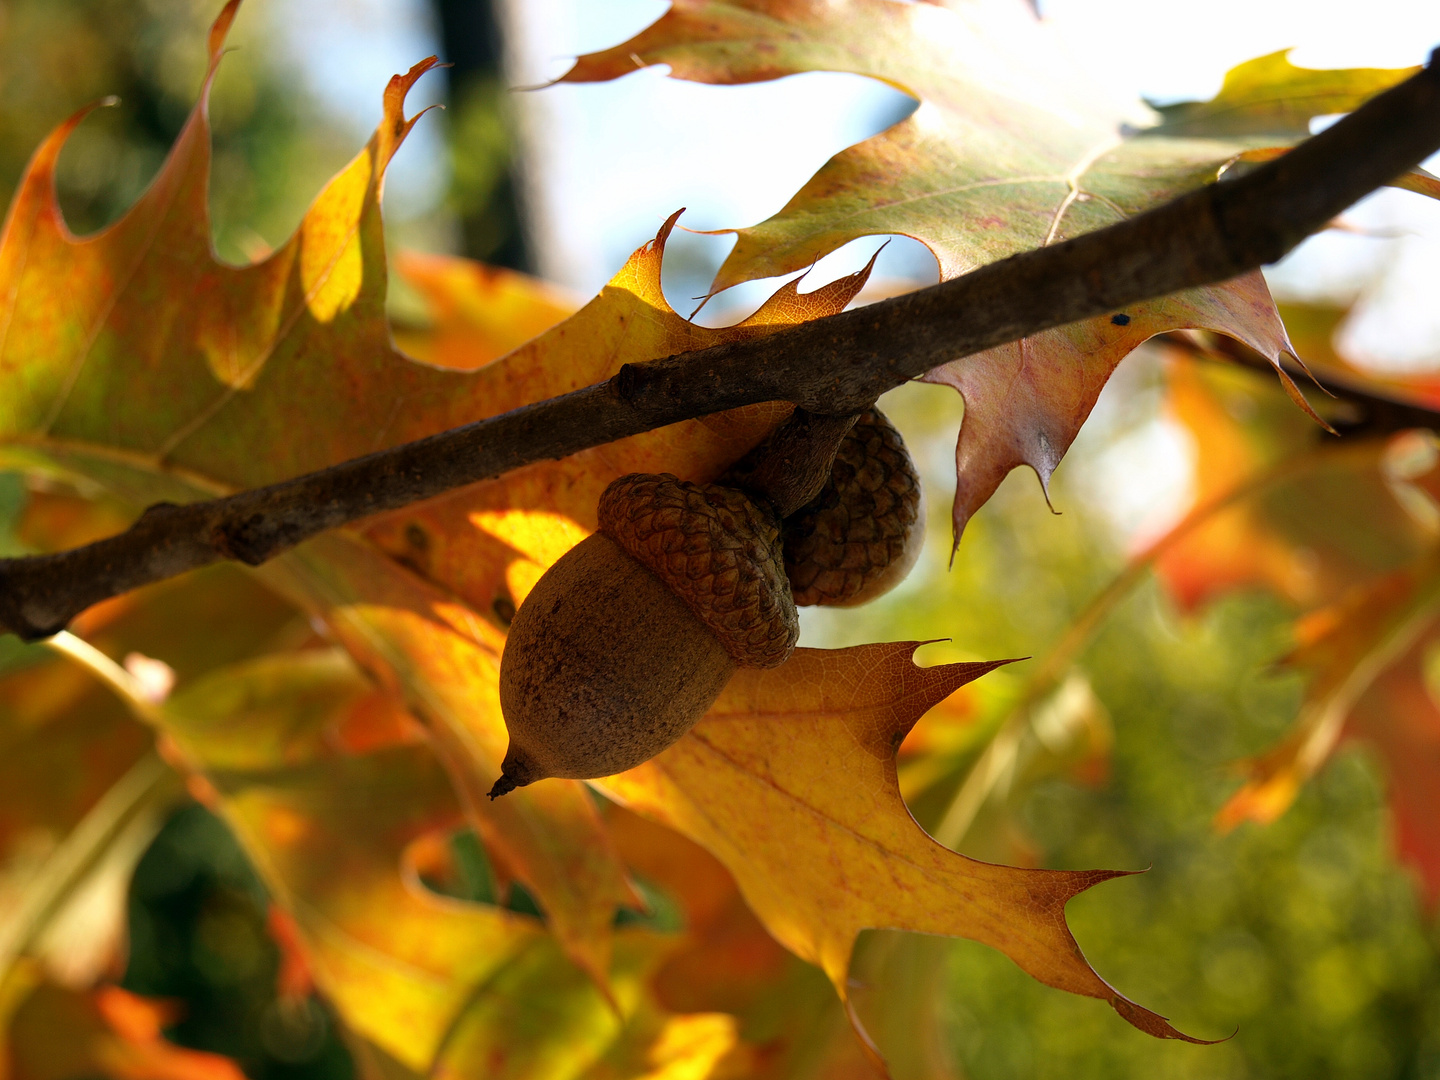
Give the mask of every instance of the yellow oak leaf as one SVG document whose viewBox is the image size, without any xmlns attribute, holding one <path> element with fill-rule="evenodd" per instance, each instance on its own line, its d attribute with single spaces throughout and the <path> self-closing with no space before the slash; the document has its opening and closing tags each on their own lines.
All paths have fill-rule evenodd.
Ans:
<svg viewBox="0 0 1440 1080">
<path fill-rule="evenodd" d="M 801 649 L 780 669 L 741 670 L 703 720 L 677 744 L 646 764 L 599 783 L 622 804 L 679 830 L 715 854 L 733 874 L 747 902 L 779 942 L 824 970 L 844 1000 L 854 940 L 864 928 L 888 928 L 967 937 L 1000 949 L 1031 975 L 1051 986 L 1108 1001 L 1126 1020 L 1155 1036 L 1187 1039 L 1162 1018 L 1121 996 L 1090 968 L 1064 921 L 1064 904 L 1076 894 L 1125 872 L 1030 870 L 979 862 L 950 851 L 922 832 L 900 797 L 894 753 L 920 716 L 959 687 L 1004 662 L 952 664 L 925 670 L 910 660 L 917 643 L 891 643 L 831 651 Z"/>
</svg>

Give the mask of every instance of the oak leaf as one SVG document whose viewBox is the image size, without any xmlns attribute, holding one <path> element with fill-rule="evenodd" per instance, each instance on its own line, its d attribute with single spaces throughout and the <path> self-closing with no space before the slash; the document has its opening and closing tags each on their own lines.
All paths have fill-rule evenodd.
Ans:
<svg viewBox="0 0 1440 1080">
<path fill-rule="evenodd" d="M 801 649 L 783 667 L 769 671 L 742 669 L 700 723 L 678 743 L 648 763 L 601 782 L 601 788 L 627 806 L 682 831 L 716 855 L 734 875 L 747 902 L 782 945 L 825 970 L 843 1001 L 848 999 L 847 975 L 855 940 L 863 928 L 888 928 L 967 937 L 1000 949 L 1031 975 L 1052 986 L 1108 1001 L 1129 1022 L 1157 1037 L 1189 1039 L 1158 1016 L 1116 993 L 1088 965 L 1064 922 L 1064 905 L 1076 894 L 1125 872 L 1028 870 L 979 862 L 945 849 L 919 829 L 899 794 L 894 753 L 918 717 L 958 688 L 1004 662 L 954 664 L 924 670 L 910 660 L 917 643 L 895 643 L 832 651 Z"/>
</svg>

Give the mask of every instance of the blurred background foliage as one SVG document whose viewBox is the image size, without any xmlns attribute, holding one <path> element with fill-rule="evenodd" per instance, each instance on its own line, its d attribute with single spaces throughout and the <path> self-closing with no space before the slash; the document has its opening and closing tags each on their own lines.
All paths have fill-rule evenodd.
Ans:
<svg viewBox="0 0 1440 1080">
<path fill-rule="evenodd" d="M 1120 606 L 1034 717 L 973 813 L 955 810 L 967 775 L 1025 688 L 1028 662 L 996 672 L 930 713 L 903 748 L 902 785 L 921 824 L 975 857 L 1055 867 L 1126 867 L 1149 872 L 1104 885 L 1071 903 L 1072 925 L 1100 973 L 1201 1036 L 1234 1038 L 1210 1048 L 1155 1042 L 1117 1022 L 1104 1005 L 1041 987 L 999 955 L 968 943 L 884 933 L 867 934 L 854 967 L 857 1006 L 893 1063 L 896 1077 L 1146 1077 L 1440 1078 L 1440 941 L 1408 875 L 1393 859 L 1381 766 L 1365 750 L 1345 749 L 1274 826 L 1217 833 L 1211 819 L 1238 782 L 1230 764 L 1271 744 L 1295 716 L 1302 680 L 1273 666 L 1289 647 L 1292 612 L 1270 595 L 1240 594 L 1186 615 L 1148 578 Z M 1129 539 L 1095 498 L 1094 471 L 1164 410 L 1165 366 L 1156 350 L 1129 358 L 1056 478 L 1052 516 L 1029 472 L 1014 473 L 970 528 L 952 569 L 946 570 L 950 457 L 961 404 L 943 388 L 905 387 L 885 403 L 922 464 L 931 508 L 927 557 L 903 588 L 865 610 L 806 617 L 805 645 L 933 638 L 921 661 L 1043 655 L 1124 564 Z M 151 831 L 129 887 L 127 990 L 184 1003 L 166 1034 L 180 1045 L 232 1055 L 251 1077 L 343 1078 L 354 1072 L 330 1013 L 288 966 L 262 887 L 222 822 L 183 798 Z M 213 0 L 2 0 L 0 21 L 0 192 L 7 200 L 33 147 L 66 114 L 112 93 L 122 101 L 82 124 L 60 161 L 61 202 L 80 234 L 114 221 L 154 173 L 193 103 Z M 215 90 L 214 232 L 222 257 L 248 261 L 285 237 L 319 186 L 358 146 L 322 104 L 296 92 L 296 70 L 263 42 L 263 24 L 242 21 Z M 495 16 L 485 4 L 435 0 L 433 13 L 451 68 L 451 178 L 442 231 L 457 252 L 522 269 L 535 263 L 521 215 Z M 76 538 L 54 522 L 69 493 L 27 490 L 16 476 L 0 476 L 0 552 L 17 553 Z M 830 991 L 804 974 L 754 1006 L 748 1023 L 764 1026 L 764 1012 Z M 9 639 L 0 642 L 0 670 L 10 679 L 61 661 Z M 292 644 L 307 632 L 275 601 L 253 649 Z M 483 852 L 461 839 L 456 864 L 470 868 L 462 894 L 489 897 Z M 1259 376 L 1244 375 L 1245 393 L 1268 409 L 1276 390 Z M 656 892 L 652 904 L 659 927 L 676 906 Z"/>
</svg>

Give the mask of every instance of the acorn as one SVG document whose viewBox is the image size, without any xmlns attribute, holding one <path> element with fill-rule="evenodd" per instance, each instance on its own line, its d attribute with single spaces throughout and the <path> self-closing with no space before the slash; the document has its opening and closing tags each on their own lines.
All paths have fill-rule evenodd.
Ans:
<svg viewBox="0 0 1440 1080">
<path fill-rule="evenodd" d="M 784 562 L 796 605 L 857 606 L 886 593 L 908 574 L 923 547 L 924 510 L 920 478 L 899 432 L 878 409 L 872 408 L 861 414 L 840 441 L 826 484 L 817 497 L 784 521 Z"/>
<path fill-rule="evenodd" d="M 599 501 L 599 529 L 547 570 L 515 615 L 500 665 L 500 700 L 511 741 L 490 798 L 547 777 L 596 778 L 633 768 L 672 745 L 705 713 L 738 667 L 776 667 L 790 656 L 798 636 L 798 618 L 784 571 L 778 517 L 736 488 L 688 483 L 668 474 L 630 474 L 610 484 Z"/>
</svg>

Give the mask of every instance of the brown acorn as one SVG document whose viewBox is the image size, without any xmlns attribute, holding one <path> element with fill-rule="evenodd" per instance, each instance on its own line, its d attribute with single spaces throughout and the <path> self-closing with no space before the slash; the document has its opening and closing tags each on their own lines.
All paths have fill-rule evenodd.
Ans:
<svg viewBox="0 0 1440 1080">
<path fill-rule="evenodd" d="M 738 666 L 775 667 L 789 657 L 798 636 L 797 614 L 783 570 L 778 521 L 735 488 L 687 483 L 668 474 L 631 474 L 613 482 L 599 500 L 599 529 L 548 569 L 515 615 L 502 659 L 499 696 L 511 741 L 491 798 L 546 777 L 591 778 L 610 775 L 643 763 L 679 739 L 708 709 Z"/>
<path fill-rule="evenodd" d="M 784 561 L 796 605 L 855 606 L 872 600 L 893 588 L 909 573 L 923 545 L 924 511 L 920 479 L 899 432 L 877 408 L 863 412 L 839 443 L 829 478 L 819 496 L 784 522 Z"/>
</svg>

